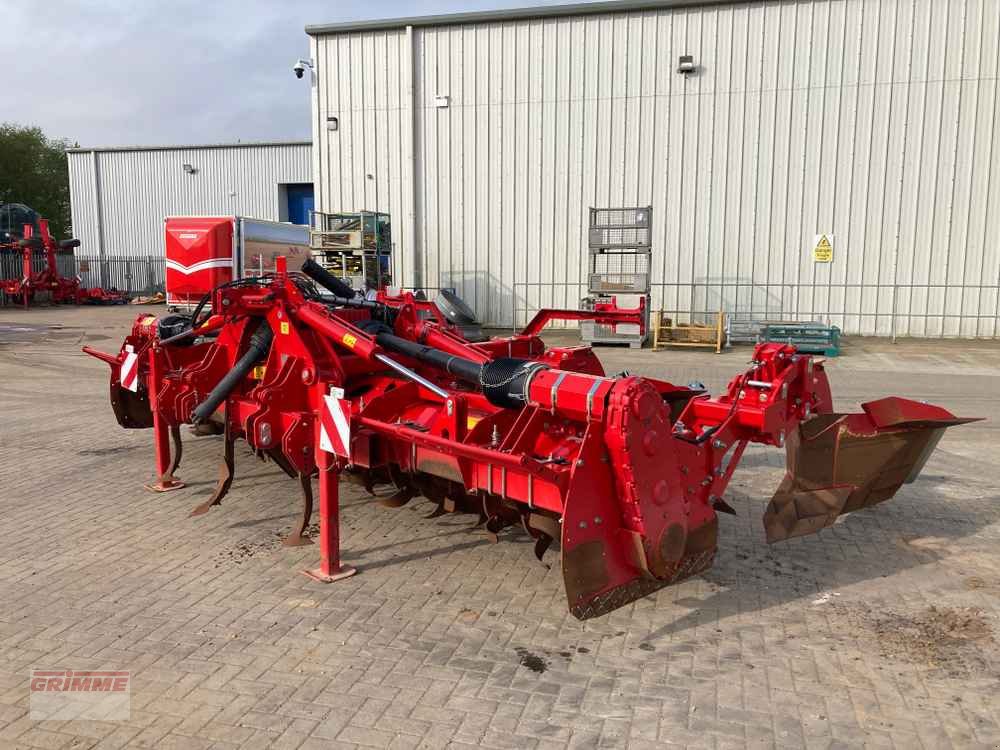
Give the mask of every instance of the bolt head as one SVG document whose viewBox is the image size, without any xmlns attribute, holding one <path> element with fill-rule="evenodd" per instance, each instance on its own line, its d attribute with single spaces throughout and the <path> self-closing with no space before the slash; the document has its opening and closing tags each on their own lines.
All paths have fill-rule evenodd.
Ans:
<svg viewBox="0 0 1000 750">
<path fill-rule="evenodd" d="M 666 505 L 670 498 L 670 489 L 666 479 L 661 479 L 654 484 L 653 493 L 653 503 L 660 506 Z"/>
<path fill-rule="evenodd" d="M 649 456 L 654 456 L 657 450 L 659 438 L 659 436 L 655 430 L 649 430 L 643 435 L 642 442 L 642 446 L 644 453 Z"/>
</svg>

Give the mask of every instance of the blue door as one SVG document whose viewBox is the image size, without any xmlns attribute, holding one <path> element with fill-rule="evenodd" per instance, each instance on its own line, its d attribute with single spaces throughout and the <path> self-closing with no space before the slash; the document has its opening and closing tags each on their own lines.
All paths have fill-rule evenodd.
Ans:
<svg viewBox="0 0 1000 750">
<path fill-rule="evenodd" d="M 312 184 L 305 183 L 303 184 L 290 184 L 286 185 L 287 205 L 287 213 L 288 221 L 294 224 L 309 225 L 310 213 L 314 208 L 314 189 Z"/>
</svg>

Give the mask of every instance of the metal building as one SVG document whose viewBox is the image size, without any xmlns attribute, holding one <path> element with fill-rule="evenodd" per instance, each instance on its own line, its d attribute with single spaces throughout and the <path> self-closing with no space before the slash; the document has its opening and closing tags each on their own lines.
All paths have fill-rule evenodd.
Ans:
<svg viewBox="0 0 1000 750">
<path fill-rule="evenodd" d="M 398 275 L 404 285 L 457 287 L 485 320 L 499 325 L 543 305 L 576 306 L 584 286 L 588 206 L 654 206 L 653 306 L 685 315 L 719 310 L 770 318 L 825 320 L 852 334 L 994 337 L 1000 334 L 1000 153 L 998 91 L 1000 4 L 994 0 L 812 0 L 726 3 L 668 0 L 552 7 L 307 27 L 315 68 L 312 110 L 317 207 L 322 211 L 368 209 L 392 213 Z M 682 56 L 691 56 L 692 72 L 680 72 Z M 815 247 L 826 234 L 833 253 Z"/>
<path fill-rule="evenodd" d="M 169 215 L 241 215 L 256 218 L 307 224 L 313 204 L 310 142 L 266 142 L 191 146 L 81 148 L 68 151 L 73 232 L 82 244 L 77 254 L 85 285 L 113 286 L 136 293 L 163 287 L 164 218 Z"/>
</svg>

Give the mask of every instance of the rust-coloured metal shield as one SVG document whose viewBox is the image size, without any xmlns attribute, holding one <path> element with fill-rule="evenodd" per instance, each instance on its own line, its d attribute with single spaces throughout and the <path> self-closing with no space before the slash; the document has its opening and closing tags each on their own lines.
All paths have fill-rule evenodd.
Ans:
<svg viewBox="0 0 1000 750">
<path fill-rule="evenodd" d="M 146 389 L 145 384 L 140 384 L 138 391 L 134 392 L 122 387 L 116 377 L 112 377 L 110 385 L 110 401 L 117 421 L 122 428 L 135 429 L 151 428 L 153 424 L 153 417 Z"/>
<path fill-rule="evenodd" d="M 592 427 L 587 431 L 569 483 L 562 520 L 561 539 L 563 577 L 570 611 L 579 620 L 597 617 L 711 567 L 716 551 L 718 528 L 715 512 L 707 505 L 694 506 L 687 498 L 673 438 L 669 412 L 658 395 L 645 383 L 637 383 L 609 408 L 613 415 L 601 435 Z M 640 530 L 623 522 L 622 500 L 624 496 L 643 522 Z"/>
<path fill-rule="evenodd" d="M 787 473 L 765 512 L 764 524 L 768 543 L 814 533 L 833 524 L 839 515 L 875 505 L 891 498 L 902 485 L 916 479 L 947 427 L 979 420 L 958 418 L 943 408 L 896 397 L 890 397 L 863 404 L 864 413 L 839 414 L 833 413 L 822 414 L 802 423 L 789 436 L 787 443 Z"/>
</svg>

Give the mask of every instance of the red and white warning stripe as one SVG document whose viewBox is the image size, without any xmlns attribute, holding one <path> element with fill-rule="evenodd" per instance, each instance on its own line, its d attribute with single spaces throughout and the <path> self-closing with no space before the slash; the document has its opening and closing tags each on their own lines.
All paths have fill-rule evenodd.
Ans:
<svg viewBox="0 0 1000 750">
<path fill-rule="evenodd" d="M 124 388 L 133 392 L 137 392 L 138 388 L 138 354 L 135 353 L 132 345 L 128 344 L 124 346 L 126 354 L 120 369 L 120 380 L 121 384 Z"/>
<path fill-rule="evenodd" d="M 165 262 L 166 268 L 187 275 L 205 270 L 220 268 L 232 268 L 233 264 L 232 258 L 217 258 L 200 261 L 189 265 L 185 265 L 177 261 L 168 258 Z"/>
<path fill-rule="evenodd" d="M 349 459 L 350 457 L 350 425 L 351 403 L 343 398 L 345 392 L 341 388 L 332 388 L 330 394 L 323 396 L 324 403 L 321 411 L 320 430 L 320 448 L 325 451 Z"/>
</svg>

